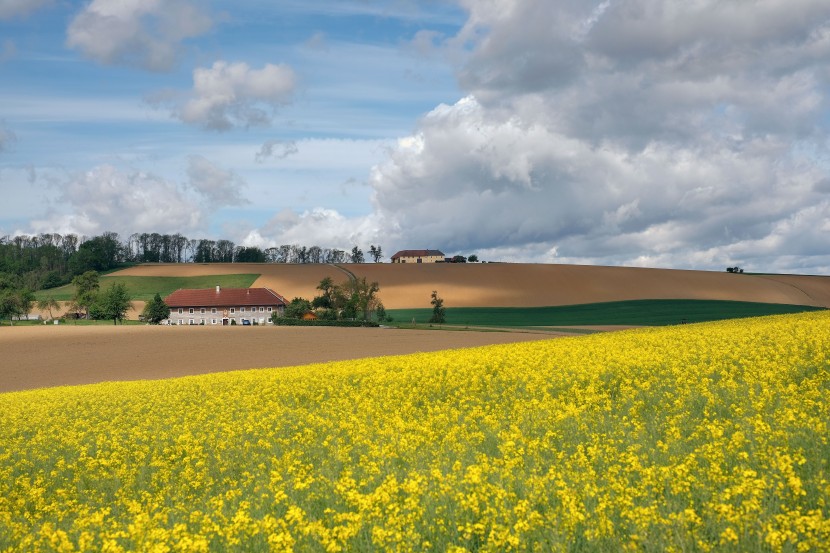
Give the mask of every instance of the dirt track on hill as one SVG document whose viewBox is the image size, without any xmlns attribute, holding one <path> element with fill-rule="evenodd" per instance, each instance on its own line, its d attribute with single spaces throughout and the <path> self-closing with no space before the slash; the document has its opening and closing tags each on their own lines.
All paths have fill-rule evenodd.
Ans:
<svg viewBox="0 0 830 553">
<path fill-rule="evenodd" d="M 97 326 L 45 326 L 0 327 L 0 392 L 114 381 L 159 379 L 244 369 L 288 366 L 331 361 L 545 339 L 556 335 L 549 333 L 519 333 L 410 330 L 363 328 L 303 327 Z"/>
<path fill-rule="evenodd" d="M 448 307 L 524 307 L 566 305 L 640 299 L 708 299 L 790 304 L 830 307 L 830 277 L 783 275 L 753 275 L 722 272 L 638 268 L 540 264 L 386 264 L 346 264 L 341 268 L 380 284 L 380 297 L 387 309 L 429 307 L 431 290 L 437 290 Z M 336 282 L 344 282 L 348 277 L 342 269 L 331 265 L 241 264 L 151 264 L 134 267 L 113 274 L 117 275 L 176 276 L 245 273 L 262 274 L 253 286 L 271 288 L 290 299 L 296 296 L 311 298 L 318 294 L 316 286 L 323 277 L 330 276 Z"/>
</svg>

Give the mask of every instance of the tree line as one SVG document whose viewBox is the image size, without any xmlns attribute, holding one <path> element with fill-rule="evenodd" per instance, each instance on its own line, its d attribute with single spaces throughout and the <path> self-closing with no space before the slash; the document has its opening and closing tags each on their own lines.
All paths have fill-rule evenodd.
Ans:
<svg viewBox="0 0 830 553">
<path fill-rule="evenodd" d="M 135 233 L 124 239 L 114 232 L 105 233 L 89 238 L 71 234 L 45 233 L 34 235 L 0 236 L 0 292 L 6 288 L 36 290 L 56 287 L 69 283 L 74 277 L 89 271 L 104 272 L 128 263 L 221 263 L 244 262 L 305 264 L 310 263 L 364 263 L 368 260 L 379 262 L 384 258 L 381 246 L 371 245 L 366 254 L 359 246 L 354 246 L 351 251 L 293 244 L 267 248 L 240 246 L 229 240 L 190 239 L 180 234 Z"/>
</svg>

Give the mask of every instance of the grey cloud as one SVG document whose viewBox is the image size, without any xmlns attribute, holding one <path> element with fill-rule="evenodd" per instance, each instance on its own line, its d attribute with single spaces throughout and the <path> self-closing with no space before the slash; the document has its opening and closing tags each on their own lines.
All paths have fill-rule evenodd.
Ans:
<svg viewBox="0 0 830 553">
<path fill-rule="evenodd" d="M 45 6 L 52 4 L 52 0 L 0 0 L 0 20 L 9 19 L 15 17 L 27 15 Z"/>
<path fill-rule="evenodd" d="M 276 110 L 291 101 L 297 83 L 292 67 L 282 64 L 266 64 L 260 69 L 253 69 L 243 62 L 229 63 L 217 60 L 210 68 L 196 68 L 193 73 L 194 87 L 183 99 L 173 92 L 165 91 L 157 94 L 149 100 L 157 106 L 171 105 L 172 115 L 183 122 L 203 127 L 207 130 L 224 131 L 237 127 L 265 126 L 269 125 Z"/>
<path fill-rule="evenodd" d="M 189 187 L 197 192 L 207 203 L 212 208 L 227 206 L 243 205 L 249 202 L 242 195 L 241 191 L 245 184 L 239 176 L 232 172 L 218 167 L 202 156 L 192 155 L 189 159 L 187 174 Z"/>
<path fill-rule="evenodd" d="M 299 152 L 298 148 L 295 141 L 269 140 L 264 143 L 259 151 L 255 156 L 256 162 L 261 163 L 269 159 L 284 159 Z"/>
<path fill-rule="evenodd" d="M 458 68 L 459 81 L 471 95 L 453 106 L 440 106 L 422 119 L 416 133 L 402 141 L 371 174 L 375 215 L 403 245 L 409 242 L 441 244 L 449 250 L 473 248 L 534 259 L 717 268 L 738 258 L 778 269 L 827 266 L 827 257 L 817 245 L 827 240 L 826 172 L 821 161 L 828 156 L 830 61 L 830 3 L 816 0 L 771 1 L 749 7 L 743 3 L 686 3 L 662 0 L 536 2 L 532 0 L 462 1 L 470 12 L 469 22 L 454 40 L 472 44 L 472 52 Z"/>
<path fill-rule="evenodd" d="M 67 30 L 67 45 L 80 51 L 90 58 L 105 64 L 120 64 L 136 66 L 155 71 L 167 71 L 175 65 L 183 40 L 201 35 L 211 29 L 213 21 L 200 5 L 186 0 L 171 0 L 164 2 L 154 0 L 143 2 L 123 2 L 119 0 L 92 0 L 71 22 Z"/>
<path fill-rule="evenodd" d="M 0 126 L 0 153 L 7 149 L 8 145 L 17 140 L 16 135 L 12 131 Z"/>
</svg>

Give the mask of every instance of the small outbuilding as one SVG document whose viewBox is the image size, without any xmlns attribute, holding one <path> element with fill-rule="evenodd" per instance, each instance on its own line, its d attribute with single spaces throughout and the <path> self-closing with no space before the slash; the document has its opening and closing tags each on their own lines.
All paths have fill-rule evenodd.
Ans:
<svg viewBox="0 0 830 553">
<path fill-rule="evenodd" d="M 287 302 L 284 297 L 268 288 L 222 288 L 218 286 L 214 289 L 178 289 L 163 300 L 170 308 L 169 324 L 178 325 L 206 325 L 253 324 L 266 324 L 271 322 L 273 312 L 282 317 Z"/>
<path fill-rule="evenodd" d="M 392 263 L 439 263 L 445 261 L 445 256 L 440 250 L 401 250 L 391 257 Z"/>
</svg>

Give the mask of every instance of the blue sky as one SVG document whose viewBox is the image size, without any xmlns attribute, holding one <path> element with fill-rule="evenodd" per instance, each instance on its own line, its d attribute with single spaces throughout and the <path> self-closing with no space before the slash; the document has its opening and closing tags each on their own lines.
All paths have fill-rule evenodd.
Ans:
<svg viewBox="0 0 830 553">
<path fill-rule="evenodd" d="M 23 233 L 179 232 L 191 238 L 212 237 L 263 247 L 288 243 L 347 248 L 381 243 L 387 255 L 404 248 L 430 248 L 500 260 L 721 269 L 737 264 L 751 270 L 830 272 L 830 162 L 829 147 L 830 4 L 822 0 L 768 0 L 749 7 L 743 1 L 615 0 L 365 0 L 196 2 L 191 0 L 0 0 L 0 235 Z"/>
</svg>

